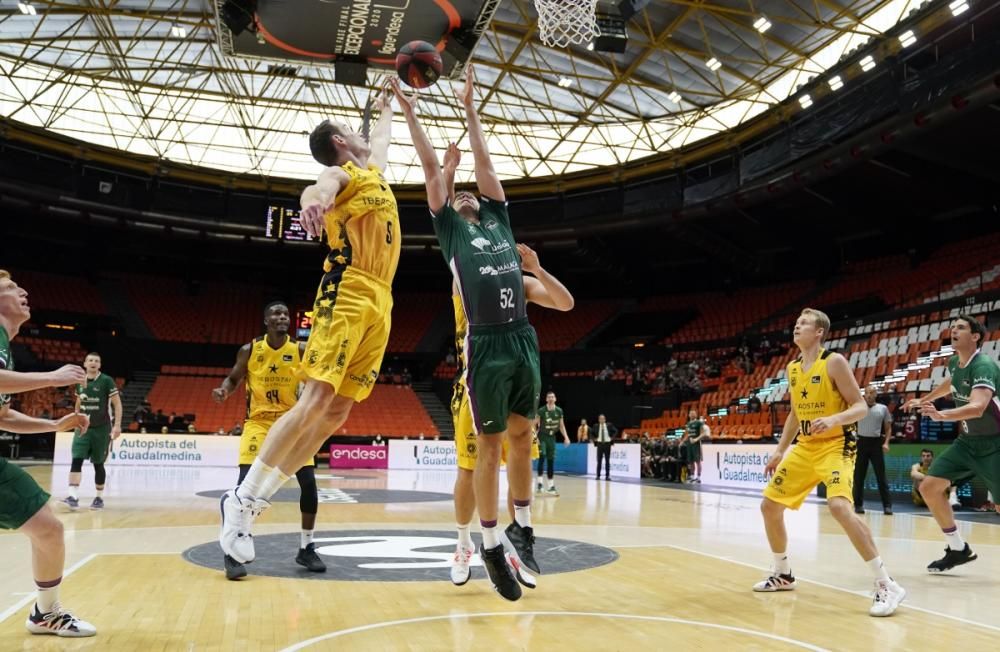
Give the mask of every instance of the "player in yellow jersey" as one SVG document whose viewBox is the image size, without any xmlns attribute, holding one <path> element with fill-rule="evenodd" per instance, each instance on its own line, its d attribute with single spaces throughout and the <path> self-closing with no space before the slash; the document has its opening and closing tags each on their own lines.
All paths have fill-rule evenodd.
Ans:
<svg viewBox="0 0 1000 652">
<path fill-rule="evenodd" d="M 822 342 L 830 330 L 830 320 L 822 311 L 806 308 L 800 315 L 794 327 L 794 341 L 801 355 L 787 366 L 792 409 L 785 423 L 779 444 L 764 472 L 772 477 L 765 489 L 761 508 L 775 566 L 773 574 L 753 587 L 754 591 L 767 592 L 791 590 L 796 586 L 787 555 L 787 534 L 784 523 L 785 508 L 798 509 L 812 490 L 821 482 L 826 485 L 828 510 L 847 535 L 874 575 L 875 593 L 870 616 L 887 616 L 892 614 L 906 595 L 905 590 L 890 578 L 880 557 L 869 528 L 854 512 L 852 484 L 857 443 L 856 434 L 857 421 L 867 413 L 867 405 L 846 359 L 842 355 L 822 349 Z"/>
<path fill-rule="evenodd" d="M 238 486 L 243 482 L 275 421 L 296 404 L 299 385 L 299 369 L 305 346 L 289 337 L 290 313 L 284 302 L 272 302 L 264 308 L 264 322 L 266 334 L 241 347 L 234 365 L 226 379 L 212 392 L 214 400 L 223 403 L 241 383 L 246 379 L 247 411 L 240 442 Z M 301 543 L 294 561 L 313 572 L 326 572 L 326 566 L 317 555 L 313 541 L 315 522 L 318 509 L 318 490 L 315 477 L 314 460 L 310 458 L 295 474 L 300 487 Z M 234 581 L 247 575 L 245 567 L 228 555 L 224 555 L 224 565 L 227 578 Z"/>
<path fill-rule="evenodd" d="M 368 397 L 377 379 L 389 335 L 392 303 L 391 284 L 398 264 L 401 235 L 396 200 L 383 174 L 387 159 L 392 119 L 392 94 L 384 90 L 374 105 L 381 114 L 371 133 L 370 143 L 345 125 L 325 120 L 310 135 L 310 148 L 315 159 L 326 167 L 315 184 L 306 188 L 301 197 L 301 225 L 310 236 L 319 237 L 325 230 L 329 251 L 313 307 L 313 324 L 301 367 L 305 382 L 299 401 L 276 421 L 240 487 L 223 495 L 220 543 L 224 552 L 240 563 L 249 563 L 255 556 L 251 528 L 254 520 L 269 504 L 270 497 L 312 457 L 329 436 L 344 423 L 354 403 Z"/>
</svg>

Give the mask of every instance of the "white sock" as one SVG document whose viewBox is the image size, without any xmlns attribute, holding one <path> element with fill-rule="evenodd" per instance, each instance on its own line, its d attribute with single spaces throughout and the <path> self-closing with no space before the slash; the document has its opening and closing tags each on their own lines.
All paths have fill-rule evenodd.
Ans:
<svg viewBox="0 0 1000 652">
<path fill-rule="evenodd" d="M 245 478 L 236 491 L 236 495 L 241 498 L 255 499 L 261 495 L 261 491 L 265 481 L 275 469 L 267 465 L 258 457 L 252 464 Z"/>
<path fill-rule="evenodd" d="M 553 479 L 551 478 L 546 477 L 545 479 L 546 483 L 546 488 L 551 489 L 553 486 Z"/>
<path fill-rule="evenodd" d="M 51 612 L 59 597 L 59 583 L 55 586 L 47 588 L 37 587 L 36 603 L 39 613 L 44 614 Z"/>
<path fill-rule="evenodd" d="M 483 547 L 488 550 L 495 548 L 500 544 L 497 531 L 497 526 L 491 527 L 482 527 Z"/>
<path fill-rule="evenodd" d="M 876 556 L 875 558 L 866 562 L 873 574 L 875 579 L 888 581 L 891 579 L 886 570 L 883 562 L 880 556 Z"/>
<path fill-rule="evenodd" d="M 103 488 L 98 488 L 100 489 L 96 489 L 96 497 L 98 498 L 102 498 L 103 496 Z"/>
<path fill-rule="evenodd" d="M 531 520 L 530 505 L 522 506 L 514 506 L 514 514 L 515 522 L 523 528 L 531 527 Z"/>
<path fill-rule="evenodd" d="M 78 499 L 78 493 L 79 489 L 78 485 L 69 485 L 69 496 L 74 499 Z"/>
<path fill-rule="evenodd" d="M 790 566 L 787 553 L 783 552 L 784 553 L 773 553 L 774 561 L 774 570 L 777 575 L 787 575 L 791 574 Z"/>
<path fill-rule="evenodd" d="M 537 483 L 539 486 L 543 484 L 543 475 L 538 475 L 537 479 Z"/>
<path fill-rule="evenodd" d="M 257 497 L 266 500 L 270 500 L 277 491 L 289 480 L 290 476 L 284 474 L 279 468 L 275 468 L 269 476 L 265 480 Z"/>
<path fill-rule="evenodd" d="M 459 524 L 456 527 L 458 534 L 458 545 L 464 548 L 472 548 L 473 546 L 470 530 L 471 523 L 467 523 L 463 525 Z"/>
<path fill-rule="evenodd" d="M 956 524 L 950 531 L 942 530 L 947 542 L 948 547 L 953 550 L 960 551 L 964 550 L 966 543 L 960 534 Z"/>
<path fill-rule="evenodd" d="M 304 549 L 310 544 L 313 543 L 314 531 L 312 530 L 301 530 L 301 548 Z"/>
</svg>

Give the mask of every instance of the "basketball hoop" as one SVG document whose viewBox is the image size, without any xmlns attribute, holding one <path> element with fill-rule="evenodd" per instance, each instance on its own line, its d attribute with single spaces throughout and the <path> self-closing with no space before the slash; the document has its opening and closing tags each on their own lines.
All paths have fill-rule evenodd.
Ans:
<svg viewBox="0 0 1000 652">
<path fill-rule="evenodd" d="M 596 8 L 597 0 L 533 0 L 538 14 L 538 29 L 541 40 L 546 46 L 565 48 L 572 44 L 590 43 L 600 32 L 596 22 Z"/>
</svg>

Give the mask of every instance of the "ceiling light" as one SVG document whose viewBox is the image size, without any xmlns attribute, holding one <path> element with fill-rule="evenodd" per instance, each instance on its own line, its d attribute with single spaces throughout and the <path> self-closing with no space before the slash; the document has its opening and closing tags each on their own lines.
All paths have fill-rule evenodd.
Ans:
<svg viewBox="0 0 1000 652">
<path fill-rule="evenodd" d="M 833 77 L 828 80 L 828 85 L 832 91 L 836 91 L 842 88 L 844 84 L 842 78 L 838 75 Z"/>
<path fill-rule="evenodd" d="M 754 28 L 760 33 L 764 33 L 772 27 L 772 23 L 764 16 L 762 14 L 753 24 Z"/>
<path fill-rule="evenodd" d="M 956 0 L 950 4 L 949 7 L 952 13 L 956 17 L 963 13 L 969 9 L 969 5 L 967 0 Z"/>
<path fill-rule="evenodd" d="M 673 91 L 668 95 L 668 99 L 675 104 L 679 104 L 682 99 L 681 95 L 675 91 Z"/>
<path fill-rule="evenodd" d="M 863 71 L 867 72 L 876 66 L 874 59 L 870 54 L 862 59 L 859 63 Z"/>
<path fill-rule="evenodd" d="M 36 15 L 36 9 L 31 5 L 27 3 L 23 2 L 18 2 L 18 8 L 21 13 L 27 15 Z"/>
<path fill-rule="evenodd" d="M 809 108 L 813 103 L 811 96 L 807 94 L 799 97 L 799 102 L 802 108 L 805 109 Z"/>
<path fill-rule="evenodd" d="M 563 88 L 567 88 L 573 84 L 573 80 L 571 78 L 564 76 L 560 76 L 558 82 L 558 86 Z"/>
<path fill-rule="evenodd" d="M 185 38 L 187 34 L 187 30 L 183 27 L 178 25 L 173 25 L 171 28 L 171 35 L 176 38 Z"/>
<path fill-rule="evenodd" d="M 710 70 L 714 71 L 718 70 L 722 64 L 718 59 L 713 56 L 705 62 L 707 66 Z"/>
<path fill-rule="evenodd" d="M 900 35 L 899 40 L 903 48 L 907 48 L 916 43 L 917 39 L 915 35 L 912 30 L 908 30 Z"/>
</svg>

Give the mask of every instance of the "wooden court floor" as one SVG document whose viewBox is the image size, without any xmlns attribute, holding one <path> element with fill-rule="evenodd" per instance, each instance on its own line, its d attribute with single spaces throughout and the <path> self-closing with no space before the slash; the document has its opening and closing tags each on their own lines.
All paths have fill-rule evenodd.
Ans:
<svg viewBox="0 0 1000 652">
<path fill-rule="evenodd" d="M 821 504 L 808 504 L 789 518 L 791 564 L 801 582 L 796 592 L 755 595 L 749 587 L 762 577 L 770 560 L 755 498 L 577 478 L 558 478 L 561 497 L 538 497 L 533 511 L 537 535 L 611 548 L 618 560 L 594 568 L 541 576 L 539 586 L 516 603 L 503 602 L 482 579 L 457 588 L 447 581 L 322 580 L 254 576 L 230 583 L 219 572 L 189 562 L 180 553 L 193 546 L 214 542 L 218 529 L 218 500 L 197 493 L 228 488 L 235 474 L 228 469 L 117 468 L 110 471 L 105 512 L 70 512 L 54 505 L 66 527 L 69 574 L 63 585 L 63 602 L 99 628 L 96 638 L 74 640 L 30 636 L 23 627 L 32 588 L 27 540 L 14 532 L 0 535 L 0 650 L 484 650 L 857 650 L 1000 650 L 1000 520 L 959 524 L 981 559 L 948 575 L 928 576 L 924 566 L 942 553 L 943 543 L 932 519 L 921 514 L 867 515 L 891 573 L 910 593 L 897 614 L 884 620 L 868 617 L 871 585 L 867 570 Z M 448 493 L 455 476 L 449 472 L 358 471 L 320 478 L 321 491 L 335 499 L 320 506 L 318 530 L 331 533 L 358 531 L 446 531 L 454 528 L 450 502 L 432 496 L 422 502 L 338 503 L 335 496 L 378 491 Z M 264 514 L 258 535 L 298 531 L 297 502 L 281 502 Z M 42 466 L 28 469 L 58 497 L 64 496 L 67 468 Z M 80 503 L 89 504 L 87 475 Z M 349 563 L 338 556 L 327 564 Z"/>
</svg>

